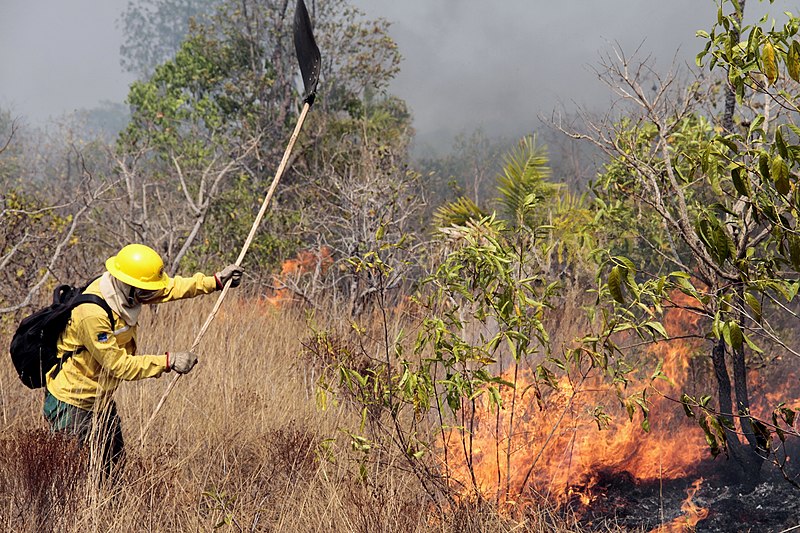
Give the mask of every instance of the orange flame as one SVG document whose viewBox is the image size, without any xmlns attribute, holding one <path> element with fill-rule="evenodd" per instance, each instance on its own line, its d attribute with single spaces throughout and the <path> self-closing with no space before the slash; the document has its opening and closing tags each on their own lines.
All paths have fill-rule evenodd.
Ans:
<svg viewBox="0 0 800 533">
<path fill-rule="evenodd" d="M 633 483 L 683 478 L 709 453 L 701 431 L 686 418 L 680 406 L 658 395 L 648 397 L 645 404 L 649 410 L 651 430 L 644 433 L 637 413 L 629 420 L 617 399 L 627 393 L 621 384 L 609 384 L 598 374 L 577 382 L 562 378 L 555 390 L 545 394 L 528 373 L 520 371 L 516 377 L 516 389 L 505 387 L 501 392 L 502 408 L 491 408 L 482 397 L 475 401 L 474 414 L 469 405 L 462 410 L 459 427 L 449 431 L 441 442 L 449 478 L 465 497 L 474 495 L 508 504 L 519 498 L 528 499 L 535 494 L 553 498 L 562 503 L 579 503 L 587 507 L 599 495 L 599 478 L 625 474 Z M 656 343 L 649 354 L 662 360 L 662 369 L 671 381 L 657 383 L 661 392 L 675 398 L 679 397 L 688 378 L 692 354 L 699 348 L 692 343 L 684 340 Z M 682 335 L 697 324 L 698 317 L 677 309 L 668 311 L 664 326 L 671 336 Z M 592 414 L 598 406 L 603 406 L 602 411 L 616 414 L 601 431 Z M 641 390 L 648 386 L 649 378 L 627 384 L 627 390 Z M 514 382 L 513 369 L 503 374 L 503 379 Z"/>
<path fill-rule="evenodd" d="M 687 491 L 687 497 L 681 505 L 681 509 L 685 515 L 676 518 L 672 522 L 663 525 L 651 531 L 650 533 L 684 533 L 693 532 L 699 522 L 707 517 L 709 513 L 708 509 L 697 506 L 693 500 L 697 492 L 700 488 L 703 482 L 703 478 L 699 478 L 693 482 L 692 486 Z"/>
<path fill-rule="evenodd" d="M 323 246 L 318 250 L 307 250 L 299 252 L 294 258 L 283 261 L 281 268 L 281 272 L 274 277 L 275 285 L 271 295 L 266 297 L 266 301 L 275 308 L 281 308 L 286 304 L 295 301 L 292 291 L 287 288 L 291 279 L 295 280 L 304 274 L 312 273 L 318 271 L 323 275 L 333 263 L 333 250 L 328 246 Z"/>
</svg>

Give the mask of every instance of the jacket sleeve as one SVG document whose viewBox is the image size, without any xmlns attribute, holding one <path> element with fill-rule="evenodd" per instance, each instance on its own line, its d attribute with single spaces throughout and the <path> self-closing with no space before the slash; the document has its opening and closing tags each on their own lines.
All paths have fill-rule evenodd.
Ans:
<svg viewBox="0 0 800 533">
<path fill-rule="evenodd" d="M 124 348 L 120 347 L 113 333 L 107 316 L 90 315 L 83 319 L 77 329 L 78 338 L 94 359 L 112 376 L 118 379 L 130 381 L 159 376 L 166 370 L 167 360 L 166 355 L 144 355 L 134 356 L 128 353 Z"/>
<path fill-rule="evenodd" d="M 217 290 L 218 286 L 214 276 L 207 276 L 201 273 L 198 273 L 193 276 L 188 278 L 177 276 L 171 278 L 167 286 L 151 299 L 147 300 L 145 303 L 150 304 L 154 304 L 172 301 L 187 298 L 192 298 L 199 295 L 212 293 Z"/>
</svg>

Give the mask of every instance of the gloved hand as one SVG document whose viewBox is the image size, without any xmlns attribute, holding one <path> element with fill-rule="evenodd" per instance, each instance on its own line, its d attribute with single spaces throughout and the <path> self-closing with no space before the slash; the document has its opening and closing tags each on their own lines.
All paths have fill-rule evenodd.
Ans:
<svg viewBox="0 0 800 533">
<path fill-rule="evenodd" d="M 234 264 L 233 263 L 214 275 L 217 282 L 217 287 L 220 291 L 230 278 L 232 288 L 237 287 L 240 285 L 243 273 L 243 269 L 239 266 Z"/>
<path fill-rule="evenodd" d="M 167 371 L 174 370 L 180 374 L 186 374 L 197 364 L 198 360 L 196 354 L 189 352 L 167 352 L 166 356 L 167 358 Z"/>
</svg>

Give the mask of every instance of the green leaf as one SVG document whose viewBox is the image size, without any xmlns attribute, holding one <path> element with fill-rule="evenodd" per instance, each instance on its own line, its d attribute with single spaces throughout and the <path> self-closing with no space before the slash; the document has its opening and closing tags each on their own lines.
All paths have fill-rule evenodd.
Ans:
<svg viewBox="0 0 800 533">
<path fill-rule="evenodd" d="M 791 301 L 792 300 L 793 300 L 800 290 L 800 281 L 798 281 L 794 283 L 791 283 L 789 287 L 788 296 L 787 300 Z"/>
<path fill-rule="evenodd" d="M 744 335 L 744 340 L 745 342 L 752 351 L 759 354 L 763 354 L 763 350 L 752 341 L 748 335 Z"/>
<path fill-rule="evenodd" d="M 749 292 L 745 292 L 744 297 L 747 304 L 750 308 L 756 321 L 761 323 L 762 317 L 762 309 L 761 305 L 759 301 L 753 294 Z"/>
<path fill-rule="evenodd" d="M 742 196 L 749 197 L 750 193 L 748 189 L 748 185 L 746 181 L 742 179 L 742 173 L 740 167 L 737 166 L 731 170 L 731 175 L 733 184 L 737 192 Z"/>
<path fill-rule="evenodd" d="M 708 417 L 704 417 L 706 418 L 701 418 L 698 422 L 704 433 L 706 441 L 709 446 L 712 456 L 716 457 L 721 451 L 717 440 L 714 435 L 713 435 L 709 426 Z"/>
<path fill-rule="evenodd" d="M 625 303 L 624 297 L 622 291 L 622 276 L 619 266 L 614 266 L 609 273 L 608 282 L 608 289 L 613 298 L 619 303 L 624 305 Z"/>
<path fill-rule="evenodd" d="M 763 442 L 766 444 L 767 449 L 769 449 L 772 438 L 771 432 L 767 426 L 761 421 L 751 417 L 748 418 L 755 433 L 761 437 Z"/>
<path fill-rule="evenodd" d="M 738 153 L 738 146 L 735 141 L 727 137 L 718 136 L 714 140 L 723 144 L 729 148 L 733 153 Z"/>
<path fill-rule="evenodd" d="M 661 323 L 654 321 L 649 321 L 644 324 L 644 328 L 647 328 L 660 335 L 665 339 L 668 339 L 669 337 L 664 327 Z"/>
<path fill-rule="evenodd" d="M 694 400 L 685 393 L 681 394 L 681 403 L 684 409 L 686 416 L 690 418 L 695 418 L 696 416 L 694 412 L 690 403 L 694 403 Z"/>
<path fill-rule="evenodd" d="M 791 44 L 788 51 L 786 63 L 789 76 L 795 81 L 800 81 L 800 43 L 795 39 Z"/>
<path fill-rule="evenodd" d="M 495 406 L 499 408 L 502 407 L 502 400 L 497 387 L 491 386 L 488 388 L 489 394 L 489 398 L 490 406 Z"/>
<path fill-rule="evenodd" d="M 775 145 L 777 148 L 779 155 L 785 159 L 789 157 L 788 153 L 788 149 L 783 137 L 780 126 L 778 126 L 775 131 Z"/>
<path fill-rule="evenodd" d="M 732 346 L 732 343 L 730 331 L 730 323 L 731 322 L 727 321 L 722 323 L 721 331 L 724 342 L 729 346 Z"/>
<path fill-rule="evenodd" d="M 737 323 L 733 321 L 729 321 L 728 324 L 729 338 L 725 339 L 730 341 L 730 345 L 736 350 L 741 350 L 743 346 L 743 336 L 742 331 L 740 327 Z"/>
<path fill-rule="evenodd" d="M 763 135 L 762 126 L 765 121 L 765 115 L 758 115 L 751 123 L 749 128 L 748 135 L 752 136 L 754 132 L 758 131 L 762 131 Z"/>
<path fill-rule="evenodd" d="M 781 416 L 784 421 L 788 426 L 793 427 L 796 416 L 796 411 L 781 406 L 780 410 Z"/>
<path fill-rule="evenodd" d="M 624 268 L 628 270 L 631 275 L 636 271 L 636 267 L 632 261 L 626 257 L 622 256 L 617 256 L 613 259 L 622 264 Z"/>
<path fill-rule="evenodd" d="M 800 270 L 800 236 L 793 233 L 787 235 L 788 246 L 789 250 L 790 260 L 795 270 Z"/>
<path fill-rule="evenodd" d="M 709 212 L 701 213 L 701 218 L 698 222 L 698 231 L 699 235 L 710 251 L 718 263 L 721 264 L 735 256 L 736 250 L 735 244 L 722 223 L 714 213 Z"/>
<path fill-rule="evenodd" d="M 800 127 L 794 124 L 789 123 L 784 125 L 797 135 L 800 136 Z"/>
<path fill-rule="evenodd" d="M 789 175 L 789 170 L 787 165 L 781 156 L 777 155 L 772 161 L 771 168 L 771 172 L 776 189 L 780 194 L 785 195 L 790 191 Z"/>
<path fill-rule="evenodd" d="M 762 182 L 766 182 L 771 179 L 770 172 L 770 162 L 769 155 L 764 151 L 762 151 L 759 156 L 759 172 L 762 178 Z"/>
</svg>

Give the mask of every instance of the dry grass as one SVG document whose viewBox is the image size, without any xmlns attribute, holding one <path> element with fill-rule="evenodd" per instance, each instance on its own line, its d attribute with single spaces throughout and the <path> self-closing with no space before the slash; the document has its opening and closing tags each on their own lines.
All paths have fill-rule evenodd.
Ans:
<svg viewBox="0 0 800 533">
<path fill-rule="evenodd" d="M 0 367 L 0 414 L 3 424 L 0 440 L 0 529 L 11 531 L 285 531 L 385 532 L 394 531 L 577 531 L 575 527 L 545 511 L 530 512 L 516 521 L 501 516 L 490 506 L 463 505 L 447 509 L 435 507 L 417 480 L 391 456 L 359 475 L 359 462 L 342 443 L 342 427 L 356 427 L 358 418 L 342 402 L 322 411 L 315 403 L 315 367 L 302 359 L 302 341 L 311 334 L 302 316 L 275 312 L 249 301 L 232 296 L 200 345 L 200 365 L 189 375 L 182 378 L 142 444 L 138 437 L 171 377 L 124 384 L 116 394 L 126 440 L 127 460 L 124 473 L 98 488 L 86 457 L 78 453 L 69 441 L 49 437 L 41 415 L 41 392 L 30 392 L 19 383 L 7 357 Z M 138 346 L 143 354 L 188 348 L 213 302 L 210 298 L 161 306 L 157 313 L 145 312 Z"/>
</svg>

